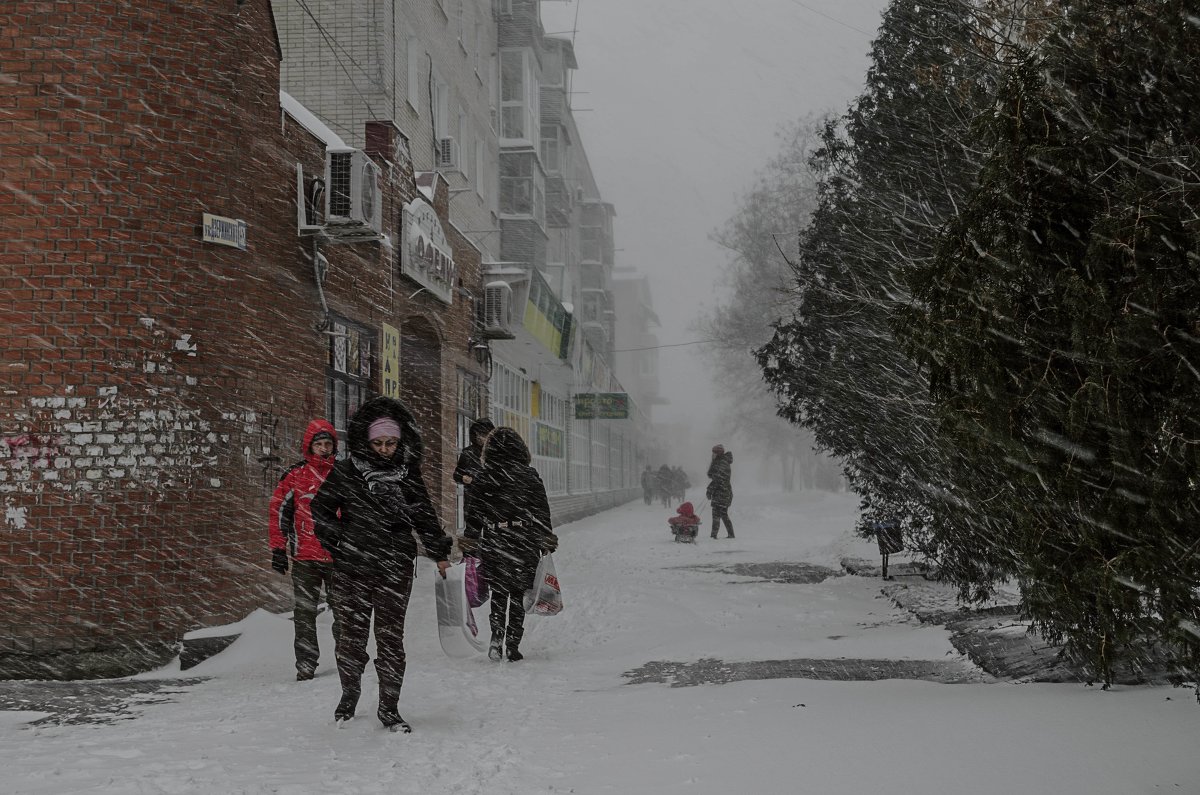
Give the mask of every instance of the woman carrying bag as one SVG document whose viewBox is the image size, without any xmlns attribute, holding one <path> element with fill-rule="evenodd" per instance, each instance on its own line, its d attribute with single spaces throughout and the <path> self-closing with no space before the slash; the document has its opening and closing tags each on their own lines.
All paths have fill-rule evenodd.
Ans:
<svg viewBox="0 0 1200 795">
<path fill-rule="evenodd" d="M 530 465 L 531 455 L 520 435 L 514 429 L 501 427 L 489 435 L 483 449 L 483 467 L 472 484 L 471 515 L 467 518 L 464 538 L 459 542 L 465 554 L 479 554 L 491 593 L 489 658 L 498 661 L 506 657 L 513 662 L 523 659 L 519 647 L 524 629 L 524 593 L 533 587 L 540 557 L 557 549 L 558 539 L 552 530 L 549 506 L 544 486 L 536 470 Z"/>
<path fill-rule="evenodd" d="M 362 405 L 348 423 L 348 457 L 336 463 L 311 504 L 318 539 L 333 558 L 334 609 L 340 629 L 336 654 L 343 693 L 334 713 L 336 722 L 352 719 L 361 691 L 361 679 L 368 660 L 367 643 L 374 619 L 379 697 L 377 716 L 384 726 L 393 731 L 409 732 L 411 728 L 398 712 L 398 701 L 405 673 L 404 629 L 418 547 L 414 533 L 419 536 L 425 554 L 435 561 L 443 577 L 453 540 L 443 532 L 421 474 L 422 446 L 413 416 L 400 401 L 380 396 Z"/>
</svg>

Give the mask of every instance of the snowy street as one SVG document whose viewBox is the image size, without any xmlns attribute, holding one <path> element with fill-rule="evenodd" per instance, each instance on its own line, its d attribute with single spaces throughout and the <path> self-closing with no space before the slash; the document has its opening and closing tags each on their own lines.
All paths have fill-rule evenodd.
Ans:
<svg viewBox="0 0 1200 795">
<path fill-rule="evenodd" d="M 874 546 L 851 536 L 856 497 L 819 492 L 749 496 L 742 490 L 731 511 L 738 538 L 709 540 L 706 525 L 696 545 L 674 544 L 666 526 L 667 509 L 638 502 L 559 528 L 558 568 L 567 608 L 556 617 L 531 619 L 521 663 L 448 659 L 437 644 L 432 563 L 422 560 L 407 624 L 408 671 L 399 710 L 415 727 L 412 736 L 387 733 L 374 717 L 375 671 L 369 666 L 357 718 L 339 730 L 331 720 L 339 689 L 332 661 L 328 612 L 321 616 L 322 665 L 314 682 L 293 682 L 292 629 L 287 617 L 258 612 L 245 621 L 243 635 L 225 651 L 185 673 L 171 667 L 138 678 L 148 680 L 205 678 L 154 704 L 127 704 L 128 713 L 109 723 L 61 724 L 34 713 L 0 712 L 0 758 L 5 792 L 22 793 L 594 793 L 1091 793 L 1200 792 L 1200 758 L 1194 753 L 1200 715 L 1191 690 L 1154 687 L 1112 689 L 992 681 L 953 651 L 942 628 L 924 626 L 880 595 L 879 579 L 842 574 L 842 557 L 875 557 Z M 773 582 L 739 573 L 767 563 L 805 563 L 831 570 L 820 583 Z M 867 681 L 858 661 L 886 661 L 915 677 Z M 805 679 L 798 660 L 823 661 L 826 680 Z"/>
</svg>

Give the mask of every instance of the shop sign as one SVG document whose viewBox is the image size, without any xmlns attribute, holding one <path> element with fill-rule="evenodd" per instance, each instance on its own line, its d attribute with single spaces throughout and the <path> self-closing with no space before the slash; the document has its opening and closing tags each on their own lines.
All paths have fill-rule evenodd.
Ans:
<svg viewBox="0 0 1200 795">
<path fill-rule="evenodd" d="M 383 396 L 399 399 L 400 395 L 399 368 L 400 358 L 400 335 L 398 329 L 386 323 L 382 323 L 381 392 Z"/>
<path fill-rule="evenodd" d="M 244 251 L 247 247 L 247 223 L 243 220 L 218 216 L 208 213 L 202 213 L 202 241 L 238 248 Z"/>
<path fill-rule="evenodd" d="M 574 396 L 575 419 L 628 419 L 628 393 L 581 393 Z"/>
<path fill-rule="evenodd" d="M 446 304 L 453 303 L 453 289 L 456 282 L 456 267 L 451 246 L 435 210 L 427 201 L 417 198 L 404 207 L 402 213 L 402 249 L 400 261 L 401 274 L 413 280 Z"/>
</svg>

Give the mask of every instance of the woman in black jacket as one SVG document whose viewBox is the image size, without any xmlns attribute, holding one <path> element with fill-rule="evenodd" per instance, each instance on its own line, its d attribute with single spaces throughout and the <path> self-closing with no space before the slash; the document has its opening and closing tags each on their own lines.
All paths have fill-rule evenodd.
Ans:
<svg viewBox="0 0 1200 795">
<path fill-rule="evenodd" d="M 540 556 L 557 548 L 558 538 L 552 531 L 549 506 L 544 486 L 537 472 L 532 466 L 529 450 L 517 432 L 510 428 L 499 428 L 488 436 L 483 453 L 483 467 L 472 484 L 471 516 L 467 519 L 462 546 L 467 554 L 473 553 L 476 545 L 491 592 L 490 626 L 491 630 L 490 659 L 499 661 L 505 655 L 514 662 L 524 658 L 519 650 L 524 620 L 523 594 L 533 586 Z"/>
<path fill-rule="evenodd" d="M 387 728 L 407 732 L 411 729 L 398 713 L 398 700 L 405 670 L 404 626 L 418 548 L 413 533 L 419 535 L 425 554 L 437 562 L 440 574 L 447 568 L 452 539 L 443 532 L 420 473 L 422 447 L 414 419 L 401 402 L 381 396 L 366 402 L 350 420 L 348 430 L 348 458 L 338 461 L 311 503 L 317 538 L 334 559 L 333 589 L 337 596 L 334 606 L 340 629 L 336 653 L 343 694 L 335 711 L 335 721 L 352 719 L 360 695 L 362 674 L 368 660 L 366 647 L 374 612 L 379 688 L 378 717 Z"/>
<path fill-rule="evenodd" d="M 473 482 L 482 468 L 482 450 L 487 437 L 496 427 L 490 419 L 481 418 L 471 422 L 468 433 L 470 443 L 460 453 L 452 479 L 463 486 L 463 507 L 464 525 L 472 516 L 477 515 L 472 509 Z"/>
</svg>

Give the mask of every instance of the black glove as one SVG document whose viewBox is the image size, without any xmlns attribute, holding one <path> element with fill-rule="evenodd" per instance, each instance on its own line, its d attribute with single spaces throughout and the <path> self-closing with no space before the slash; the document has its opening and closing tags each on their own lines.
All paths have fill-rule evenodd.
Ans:
<svg viewBox="0 0 1200 795">
<path fill-rule="evenodd" d="M 271 566 L 273 570 L 281 574 L 286 574 L 288 570 L 288 557 L 286 549 L 272 549 L 272 555 Z"/>
<path fill-rule="evenodd" d="M 542 546 L 543 552 L 547 553 L 551 553 L 557 550 L 559 540 L 556 534 L 552 533 L 549 533 L 546 539 L 543 541 Z"/>
</svg>

